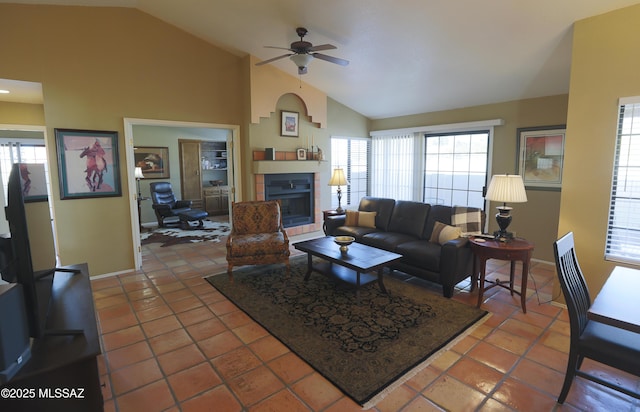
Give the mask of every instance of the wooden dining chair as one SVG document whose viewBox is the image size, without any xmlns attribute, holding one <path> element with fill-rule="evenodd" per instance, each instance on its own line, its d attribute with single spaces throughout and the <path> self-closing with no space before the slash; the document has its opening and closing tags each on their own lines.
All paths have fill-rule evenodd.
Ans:
<svg viewBox="0 0 640 412">
<path fill-rule="evenodd" d="M 597 376 L 580 370 L 584 358 L 588 358 L 598 362 L 640 377 L 640 334 L 587 319 L 587 312 L 591 304 L 589 291 L 576 256 L 573 233 L 570 232 L 554 242 L 554 250 L 557 272 L 569 314 L 570 326 L 570 349 L 568 363 L 564 383 L 557 401 L 560 405 L 565 401 L 575 376 L 579 376 L 638 399 L 640 399 L 640 394 Z"/>
</svg>

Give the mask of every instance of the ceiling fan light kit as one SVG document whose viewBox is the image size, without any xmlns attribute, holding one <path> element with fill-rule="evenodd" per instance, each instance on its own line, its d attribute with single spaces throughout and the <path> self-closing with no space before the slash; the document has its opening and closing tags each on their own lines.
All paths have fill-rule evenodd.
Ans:
<svg viewBox="0 0 640 412">
<path fill-rule="evenodd" d="M 303 38 L 307 33 L 307 29 L 300 27 L 295 30 L 297 34 L 301 39 L 292 43 L 289 48 L 273 46 L 266 46 L 264 47 L 288 50 L 293 52 L 256 63 L 257 66 L 262 65 L 287 57 L 294 62 L 298 68 L 298 74 L 306 74 L 308 65 L 315 58 L 316 58 L 344 66 L 348 65 L 349 61 L 319 53 L 317 51 L 336 49 L 336 46 L 329 44 L 314 46 L 309 42 L 303 40 Z"/>
<path fill-rule="evenodd" d="M 308 64 L 313 60 L 313 56 L 308 54 L 295 54 L 289 57 L 295 63 L 298 68 L 302 68 L 307 67 Z"/>
</svg>

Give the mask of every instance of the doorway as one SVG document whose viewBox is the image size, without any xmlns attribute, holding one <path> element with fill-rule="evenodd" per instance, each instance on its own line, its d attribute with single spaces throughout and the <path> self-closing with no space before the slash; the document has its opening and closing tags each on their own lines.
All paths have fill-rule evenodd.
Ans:
<svg viewBox="0 0 640 412">
<path fill-rule="evenodd" d="M 127 168 L 127 177 L 129 184 L 129 193 L 132 228 L 132 237 L 134 248 L 134 262 L 136 269 L 140 269 L 142 262 L 140 232 L 140 218 L 138 204 L 137 184 L 135 176 L 135 166 L 134 147 L 137 143 L 135 139 L 135 131 L 138 126 L 158 126 L 162 128 L 177 130 L 183 129 L 204 130 L 223 132 L 229 159 L 227 170 L 227 176 L 229 188 L 228 202 L 239 201 L 238 196 L 241 192 L 241 175 L 239 151 L 240 146 L 239 125 L 232 125 L 159 120 L 124 118 L 125 140 L 125 153 Z M 173 150 L 169 150 L 169 169 L 170 173 L 166 178 L 177 188 L 180 184 L 180 175 L 178 141 L 177 134 L 170 144 Z M 176 188 L 175 193 L 181 193 Z"/>
</svg>

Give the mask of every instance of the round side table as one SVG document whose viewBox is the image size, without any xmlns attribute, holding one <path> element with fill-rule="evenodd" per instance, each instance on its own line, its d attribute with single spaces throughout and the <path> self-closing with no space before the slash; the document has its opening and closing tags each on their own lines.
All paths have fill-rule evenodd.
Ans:
<svg viewBox="0 0 640 412">
<path fill-rule="evenodd" d="M 477 306 L 481 306 L 484 292 L 496 286 L 499 286 L 510 290 L 512 297 L 514 293 L 520 295 L 521 299 L 521 306 L 524 313 L 526 313 L 526 296 L 528 275 L 531 257 L 534 249 L 533 243 L 521 238 L 515 238 L 505 242 L 493 239 L 475 238 L 471 238 L 470 241 L 472 251 L 474 255 L 472 282 L 474 286 L 479 278 L 479 282 L 478 299 Z M 508 286 L 499 280 L 494 281 L 489 281 L 485 279 L 486 273 L 486 261 L 492 259 L 510 261 L 510 277 Z M 522 260 L 521 291 L 514 290 L 514 281 L 515 263 Z M 485 282 L 491 284 L 485 287 Z"/>
</svg>

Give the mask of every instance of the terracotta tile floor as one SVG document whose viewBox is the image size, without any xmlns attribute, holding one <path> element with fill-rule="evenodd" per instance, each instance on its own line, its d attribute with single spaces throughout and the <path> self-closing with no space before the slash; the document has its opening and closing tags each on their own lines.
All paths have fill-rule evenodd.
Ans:
<svg viewBox="0 0 640 412">
<path fill-rule="evenodd" d="M 226 299 L 205 281 L 203 276 L 226 270 L 224 239 L 219 243 L 210 242 L 164 247 L 156 243 L 143 248 L 143 271 L 93 281 L 92 285 L 101 332 L 103 352 L 99 359 L 106 411 L 341 411 L 362 410 L 358 406 Z M 494 288 L 486 293 L 483 307 L 494 314 L 488 321 L 421 372 L 377 404 L 373 411 L 528 411 L 581 410 L 640 411 L 639 402 L 579 378 L 575 380 L 566 403 L 560 407 L 555 401 L 563 381 L 569 342 L 569 327 L 566 309 L 546 303 L 551 297 L 555 272 L 552 264 L 534 263 L 531 272 L 526 315 L 521 312 L 518 296 L 512 297 L 506 289 Z M 602 375 L 612 376 L 632 387 L 639 386 L 638 379 L 586 361 L 584 367 L 600 370 Z M 469 281 L 456 288 L 454 299 L 469 304 L 476 304 L 477 292 L 469 293 Z M 490 261 L 491 278 L 505 278 L 509 267 L 505 262 Z M 409 277 L 408 280 L 429 293 L 441 293 L 439 287 Z"/>
</svg>

